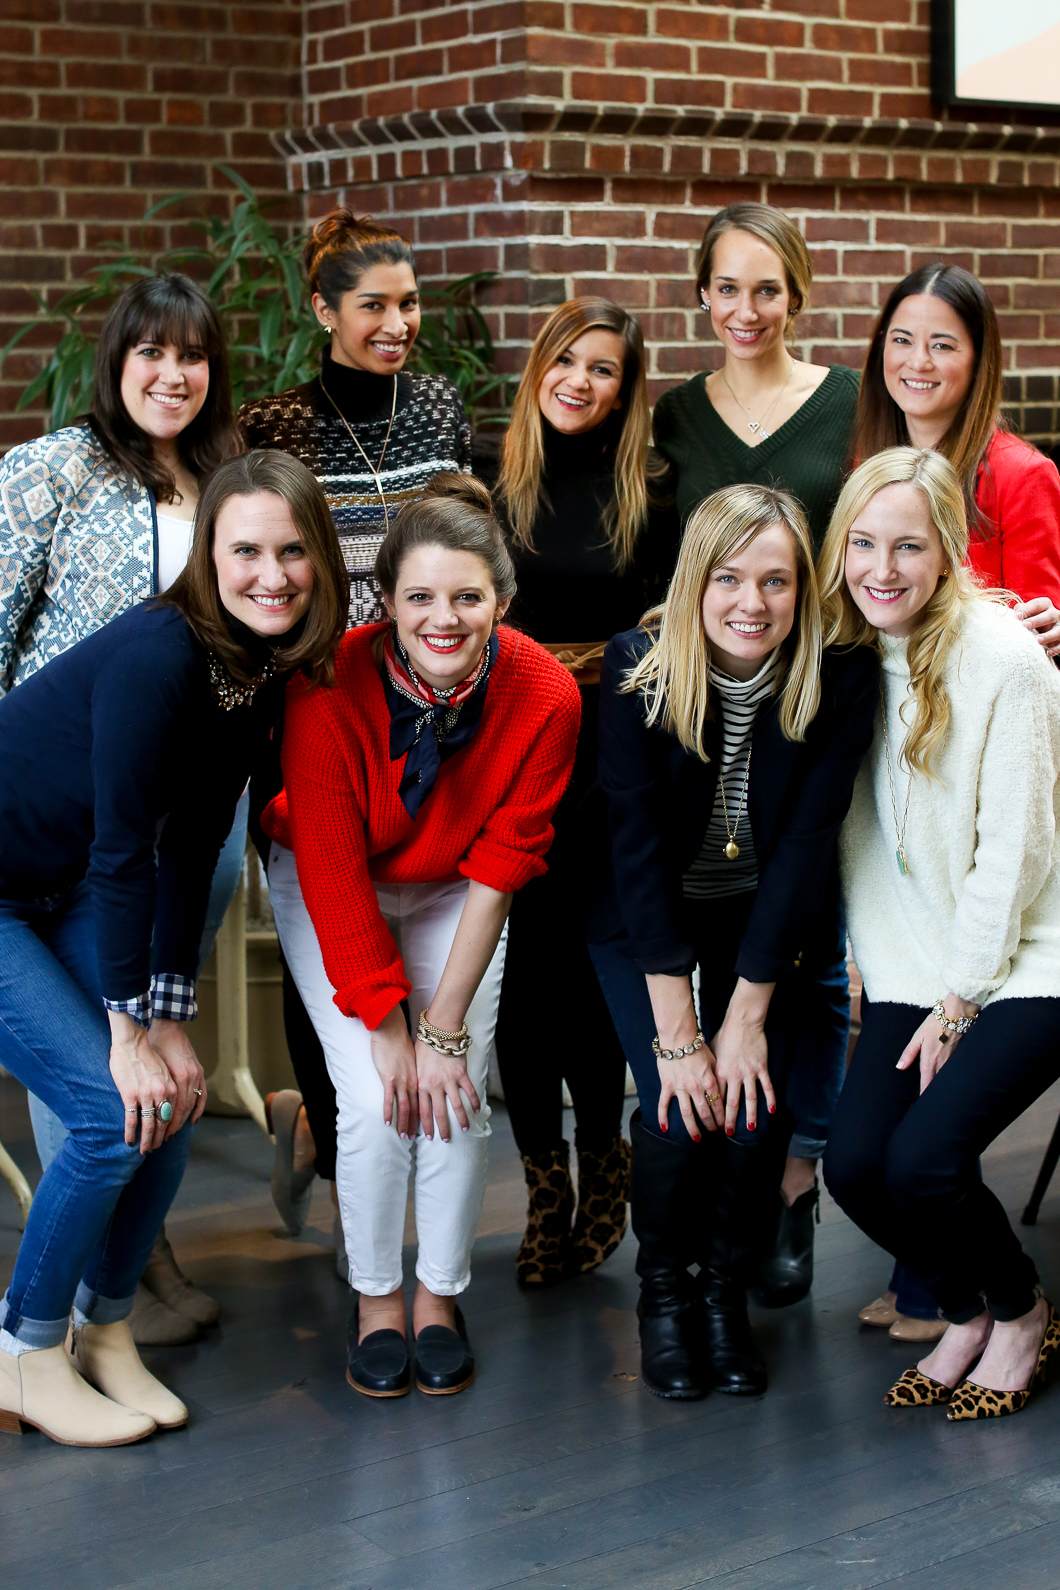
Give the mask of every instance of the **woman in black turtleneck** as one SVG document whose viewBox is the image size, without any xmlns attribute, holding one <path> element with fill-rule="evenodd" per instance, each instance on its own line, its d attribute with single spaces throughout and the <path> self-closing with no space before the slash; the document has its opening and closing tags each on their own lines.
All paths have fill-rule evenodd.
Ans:
<svg viewBox="0 0 1060 1590">
<path fill-rule="evenodd" d="M 305 263 L 317 319 L 330 336 L 318 376 L 304 385 L 245 404 L 238 416 L 248 447 L 280 449 L 299 458 L 324 486 L 351 581 L 349 626 L 376 623 L 387 616 L 373 572 L 377 552 L 397 510 L 441 471 L 470 472 L 470 430 L 459 393 L 447 377 L 404 370 L 420 325 L 419 292 L 410 245 L 398 233 L 338 209 L 318 221 L 306 249 Z M 295 1235 L 305 1223 L 315 1173 L 331 1182 L 334 1202 L 337 1102 L 321 1048 L 289 972 L 284 965 L 284 1011 L 287 1040 L 300 1091 L 286 1090 L 266 1100 L 277 1149 L 272 1189 L 278 1212 Z M 274 787 L 255 785 L 252 827 L 262 839 L 254 818 L 278 789 L 278 767 Z M 337 1266 L 345 1277 L 346 1263 L 336 1214 Z"/>
<path fill-rule="evenodd" d="M 620 1133 L 626 1063 L 577 925 L 585 876 L 577 812 L 596 777 L 599 662 L 607 639 L 636 624 L 646 608 L 662 597 L 676 558 L 679 533 L 676 509 L 665 501 L 661 464 L 649 453 L 649 422 L 641 329 L 634 318 L 608 300 L 580 297 L 554 310 L 534 343 L 512 412 L 495 493 L 510 530 L 519 588 L 508 617 L 569 665 L 582 691 L 582 724 L 572 782 L 557 813 L 548 873 L 524 888 L 513 902 L 496 1046 L 506 1101 L 529 1191 L 527 1230 L 517 1258 L 517 1275 L 524 1284 L 547 1284 L 597 1267 L 617 1246 L 625 1230 L 629 1150 Z M 579 1199 L 572 1231 L 573 1189 L 562 1125 L 562 1083 L 566 1080 L 576 1112 Z"/>
</svg>

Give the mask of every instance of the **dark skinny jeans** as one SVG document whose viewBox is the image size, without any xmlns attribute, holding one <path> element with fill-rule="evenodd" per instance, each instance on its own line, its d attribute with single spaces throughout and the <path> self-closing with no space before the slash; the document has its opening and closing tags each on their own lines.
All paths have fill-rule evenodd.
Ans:
<svg viewBox="0 0 1060 1590">
<path fill-rule="evenodd" d="M 927 1283 L 945 1319 L 964 1324 L 981 1314 L 984 1300 L 997 1320 L 1017 1319 L 1033 1308 L 1037 1278 L 1036 1267 L 1023 1250 L 998 1199 L 978 1177 L 977 1160 L 986 1147 L 1060 1075 L 1060 998 L 1025 998 L 990 1002 L 921 1096 L 918 1064 L 903 1072 L 895 1067 L 902 1051 L 929 1012 L 910 1005 L 872 1002 L 863 994 L 861 1031 L 832 1125 L 824 1162 L 825 1181 L 832 1195 L 853 1221 L 872 1239 Z"/>
</svg>

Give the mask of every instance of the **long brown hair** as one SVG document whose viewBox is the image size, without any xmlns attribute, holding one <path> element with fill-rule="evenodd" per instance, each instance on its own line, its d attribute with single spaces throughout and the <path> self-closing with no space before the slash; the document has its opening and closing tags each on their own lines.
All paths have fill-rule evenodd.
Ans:
<svg viewBox="0 0 1060 1590">
<path fill-rule="evenodd" d="M 348 208 L 337 208 L 317 221 L 304 252 L 304 265 L 312 291 L 319 292 L 331 309 L 337 312 L 342 295 L 355 289 L 364 274 L 374 266 L 407 264 L 416 275 L 412 250 L 407 240 L 394 230 L 378 223 L 369 215 L 358 217 Z"/>
<path fill-rule="evenodd" d="M 532 549 L 534 524 L 546 495 L 542 479 L 544 463 L 544 435 L 538 395 L 544 377 L 573 343 L 588 330 L 603 329 L 620 336 L 623 346 L 620 420 L 621 428 L 615 459 L 615 491 L 605 510 L 603 523 L 619 570 L 628 566 L 648 516 L 651 479 L 657 471 L 649 468 L 650 422 L 642 331 L 636 317 L 605 298 L 585 296 L 571 299 L 553 311 L 536 337 L 513 404 L 497 486 L 498 496 L 505 506 L 516 547 Z"/>
<path fill-rule="evenodd" d="M 281 652 L 284 668 L 301 668 L 315 684 L 333 682 L 335 653 L 346 629 L 349 598 L 349 579 L 326 497 L 316 477 L 295 457 L 276 450 L 256 450 L 223 463 L 208 480 L 199 500 L 192 548 L 185 569 L 171 587 L 155 600 L 179 609 L 202 644 L 217 655 L 233 678 L 249 684 L 260 670 L 260 660 L 253 659 L 231 632 L 220 596 L 213 554 L 217 517 L 231 497 L 273 493 L 286 501 L 314 574 L 313 590 L 301 637 Z"/>
<path fill-rule="evenodd" d="M 1001 423 L 1003 373 L 1001 339 L 996 313 L 990 298 L 976 277 L 958 266 L 939 263 L 922 267 L 899 282 L 890 294 L 873 331 L 861 381 L 856 428 L 855 454 L 862 462 L 891 447 L 911 445 L 905 416 L 886 388 L 883 369 L 886 337 L 901 302 L 914 295 L 938 296 L 959 316 L 973 344 L 977 363 L 965 402 L 935 449 L 952 464 L 962 488 L 969 525 L 980 534 L 989 533 L 975 502 L 977 475 L 992 436 Z"/>
<path fill-rule="evenodd" d="M 162 501 L 170 501 L 176 485 L 171 474 L 155 455 L 152 438 L 131 420 L 121 395 L 122 374 L 128 350 L 141 342 L 172 343 L 181 349 L 198 348 L 208 357 L 210 383 L 200 411 L 175 439 L 180 457 L 194 476 L 203 478 L 226 459 L 240 452 L 243 445 L 233 419 L 228 358 L 223 329 L 216 307 L 197 283 L 181 273 L 165 273 L 140 279 L 123 292 L 104 320 L 96 353 L 93 399 L 87 422 L 113 461 Z"/>
</svg>

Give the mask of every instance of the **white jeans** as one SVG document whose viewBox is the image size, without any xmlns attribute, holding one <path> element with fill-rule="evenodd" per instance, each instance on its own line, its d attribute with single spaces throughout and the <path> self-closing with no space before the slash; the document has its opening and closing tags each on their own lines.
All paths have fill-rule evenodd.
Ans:
<svg viewBox="0 0 1060 1590">
<path fill-rule="evenodd" d="M 469 1286 L 471 1249 L 485 1191 L 490 1111 L 486 1101 L 487 1066 L 496 1024 L 506 944 L 506 930 L 465 1016 L 472 1040 L 467 1059 L 469 1076 L 483 1106 L 476 1116 L 465 1101 L 470 1127 L 465 1134 L 449 1109 L 450 1143 L 419 1133 L 414 1141 L 402 1141 L 395 1125 L 383 1123 L 383 1085 L 371 1057 L 370 1033 L 360 1019 L 343 1015 L 333 1001 L 334 989 L 326 975 L 316 933 L 303 900 L 292 850 L 272 845 L 268 873 L 269 891 L 284 956 L 321 1042 L 338 1099 L 337 1187 L 352 1287 L 369 1296 L 389 1295 L 402 1284 L 402 1245 L 409 1175 L 413 1174 L 418 1250 L 416 1276 L 436 1295 L 457 1295 Z M 451 948 L 468 890 L 466 879 L 455 883 L 374 886 L 380 909 L 397 944 L 412 988 L 408 1003 L 414 1019 L 433 999 Z"/>
</svg>

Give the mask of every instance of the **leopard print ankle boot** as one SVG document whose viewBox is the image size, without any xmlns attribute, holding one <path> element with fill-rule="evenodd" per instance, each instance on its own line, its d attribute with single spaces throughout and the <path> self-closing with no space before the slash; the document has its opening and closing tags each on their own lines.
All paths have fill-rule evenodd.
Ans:
<svg viewBox="0 0 1060 1590">
<path fill-rule="evenodd" d="M 569 1146 L 565 1140 L 558 1148 L 537 1156 L 524 1155 L 522 1161 L 529 1195 L 526 1231 L 516 1259 L 517 1280 L 524 1285 L 550 1285 L 562 1280 L 569 1272 L 568 1267 L 573 1207 L 573 1189 L 569 1164 Z"/>
<path fill-rule="evenodd" d="M 631 1161 L 630 1144 L 620 1134 L 602 1155 L 578 1149 L 578 1206 L 573 1235 L 570 1265 L 571 1273 L 587 1273 L 602 1264 L 618 1247 L 626 1231 Z"/>
</svg>

